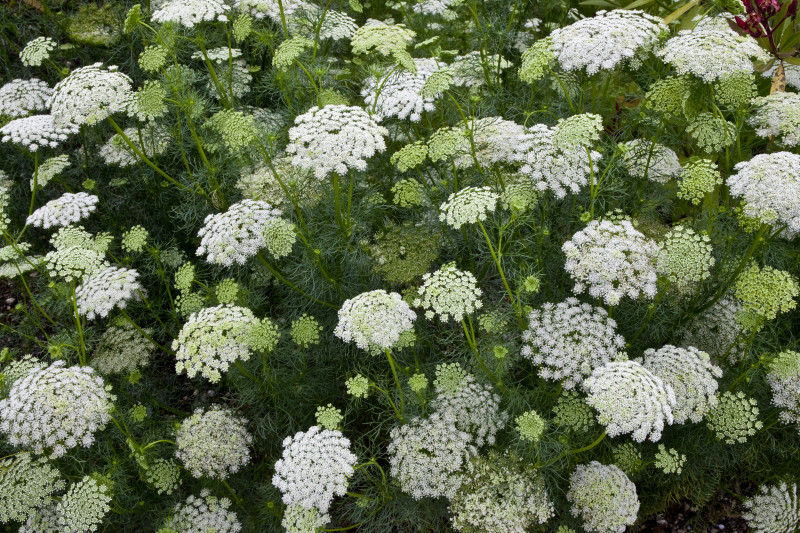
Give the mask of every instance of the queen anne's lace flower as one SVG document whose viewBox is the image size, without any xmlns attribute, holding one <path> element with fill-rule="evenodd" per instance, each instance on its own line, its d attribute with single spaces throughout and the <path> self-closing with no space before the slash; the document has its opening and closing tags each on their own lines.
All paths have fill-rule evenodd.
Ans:
<svg viewBox="0 0 800 533">
<path fill-rule="evenodd" d="M 706 153 L 713 154 L 732 144 L 736 140 L 737 132 L 735 125 L 721 117 L 709 112 L 705 112 L 694 116 L 686 128 L 686 131 L 695 142 L 700 149 Z"/>
<path fill-rule="evenodd" d="M 213 383 L 219 382 L 222 373 L 227 371 L 230 364 L 240 360 L 247 361 L 250 356 L 249 331 L 258 321 L 249 308 L 226 305 L 219 306 L 203 309 L 191 315 L 172 344 L 172 349 L 176 351 L 176 372 L 180 374 L 185 371 L 188 377 L 193 378 L 199 373 Z"/>
<path fill-rule="evenodd" d="M 707 414 L 708 428 L 713 431 L 717 439 L 722 440 L 728 444 L 745 443 L 748 437 L 756 434 L 763 426 L 762 422 L 758 420 L 759 412 L 756 399 L 749 398 L 742 392 L 734 393 L 727 391 L 718 397 L 718 405 Z"/>
<path fill-rule="evenodd" d="M 675 423 L 682 424 L 689 420 L 695 423 L 700 422 L 706 414 L 717 405 L 717 381 L 722 375 L 722 370 L 711 363 L 708 354 L 693 347 L 678 348 L 669 344 L 657 350 L 649 349 L 645 351 L 641 362 L 644 367 L 672 387 L 675 394 L 676 403 L 672 410 Z"/>
<path fill-rule="evenodd" d="M 56 126 L 52 115 L 35 115 L 14 120 L 0 128 L 1 142 L 10 142 L 21 145 L 34 153 L 40 147 L 47 147 L 56 148 L 72 134 L 77 133 L 79 127 L 69 124 L 62 126 Z"/>
<path fill-rule="evenodd" d="M 108 486 L 89 476 L 85 476 L 80 482 L 73 483 L 56 507 L 63 533 L 82 533 L 90 531 L 96 531 L 98 526 L 111 509 L 110 505 L 112 498 Z"/>
<path fill-rule="evenodd" d="M 554 416 L 553 420 L 556 425 L 564 427 L 578 433 L 586 433 L 594 424 L 594 415 L 591 408 L 585 401 L 583 397 L 575 390 L 566 390 L 559 396 L 553 409 Z"/>
<path fill-rule="evenodd" d="M 305 509 L 316 508 L 322 515 L 326 514 L 335 496 L 345 496 L 349 478 L 353 475 L 357 457 L 350 450 L 350 441 L 338 430 L 321 429 L 317 426 L 312 426 L 305 432 L 299 432 L 284 439 L 282 457 L 275 463 L 275 473 L 271 482 L 283 493 L 282 502 L 288 506 L 299 505 Z"/>
<path fill-rule="evenodd" d="M 0 401 L 0 430 L 6 434 L 10 444 L 33 449 L 38 454 L 48 453 L 51 458 L 63 456 L 68 450 L 77 446 L 89 447 L 94 441 L 94 433 L 103 428 L 110 419 L 113 397 L 105 387 L 102 379 L 89 367 L 68 367 L 62 359 L 45 368 L 37 368 L 15 382 L 7 398 Z"/>
<path fill-rule="evenodd" d="M 623 533 L 629 525 L 634 525 L 640 505 L 635 484 L 615 465 L 603 465 L 595 460 L 586 465 L 578 465 L 570 477 L 570 488 L 566 496 L 572 504 L 572 515 L 582 518 L 584 527 L 588 532 L 607 533 Z"/>
<path fill-rule="evenodd" d="M 316 508 L 307 509 L 301 505 L 297 504 L 285 507 L 283 517 L 281 523 L 287 533 L 306 533 L 310 531 L 318 531 L 326 525 L 330 520 L 330 516 L 324 513 L 320 513 Z"/>
<path fill-rule="evenodd" d="M 615 361 L 598 368 L 582 384 L 588 395 L 587 403 L 598 411 L 597 421 L 606 427 L 607 434 L 612 437 L 621 434 L 632 433 L 632 439 L 640 443 L 648 438 L 654 442 L 659 440 L 665 424 L 673 424 L 673 410 L 676 406 L 675 393 L 670 385 L 635 361 Z"/>
<path fill-rule="evenodd" d="M 219 498 L 212 495 L 210 489 L 203 489 L 198 497 L 191 495 L 187 497 L 185 501 L 176 505 L 170 518 L 166 525 L 167 531 L 175 531 L 179 533 L 202 532 L 227 533 L 238 533 L 242 528 L 235 512 L 229 510 L 232 502 L 227 498 Z"/>
<path fill-rule="evenodd" d="M 772 404 L 781 408 L 780 419 L 787 423 L 800 423 L 800 353 L 791 350 L 787 350 L 778 354 L 769 364 L 766 379 L 772 390 Z"/>
<path fill-rule="evenodd" d="M 681 173 L 677 195 L 680 198 L 690 201 L 695 205 L 699 205 L 702 201 L 706 194 L 714 192 L 715 187 L 722 184 L 722 179 L 717 164 L 709 159 L 699 158 L 692 158 L 685 166 Z"/>
<path fill-rule="evenodd" d="M 752 103 L 754 110 L 748 119 L 749 123 L 755 127 L 756 134 L 762 137 L 776 140 L 778 144 L 788 147 L 795 147 L 800 145 L 800 94 L 779 91 L 767 96 L 753 99 Z"/>
<path fill-rule="evenodd" d="M 440 207 L 439 219 L 455 229 L 460 229 L 463 224 L 472 224 L 486 220 L 488 213 L 495 211 L 499 196 L 488 187 L 467 187 L 450 195 L 447 200 Z"/>
<path fill-rule="evenodd" d="M 475 149 L 474 156 L 467 137 L 464 141 L 464 149 L 455 158 L 456 165 L 460 168 L 468 168 L 477 163 L 481 165 L 493 165 L 499 163 L 513 164 L 517 161 L 518 140 L 525 132 L 523 126 L 511 121 L 505 120 L 500 117 L 486 117 L 472 121 L 471 126 L 472 145 Z"/>
<path fill-rule="evenodd" d="M 552 36 L 539 40 L 534 43 L 522 54 L 521 61 L 521 66 L 519 70 L 519 76 L 521 80 L 532 84 L 543 78 L 545 74 L 551 67 L 551 65 L 555 58 L 552 48 L 553 42 Z"/>
<path fill-rule="evenodd" d="M 89 275 L 109 266 L 108 262 L 104 258 L 103 254 L 93 249 L 76 246 L 62 248 L 47 253 L 43 259 L 49 275 L 53 278 L 59 278 L 65 281 L 70 282 L 81 279 L 84 275 Z"/>
<path fill-rule="evenodd" d="M 146 337 L 129 323 L 125 323 L 120 326 L 110 326 L 103 334 L 95 350 L 90 364 L 100 372 L 107 375 L 132 372 L 137 369 L 148 365 L 150 356 L 154 347 Z M 153 330 L 147 329 L 144 332 L 151 336 Z"/>
<path fill-rule="evenodd" d="M 763 485 L 758 493 L 744 502 L 746 510 L 743 516 L 754 533 L 795 533 L 800 527 L 800 504 L 798 500 L 796 484 L 787 485 L 784 481 L 777 485 Z"/>
<path fill-rule="evenodd" d="M 442 387 L 441 382 L 437 388 L 437 396 L 431 403 L 431 407 L 445 419 L 454 422 L 457 428 L 474 436 L 474 442 L 478 447 L 485 444 L 494 445 L 496 433 L 506 425 L 508 414 L 500 411 L 500 397 L 492 392 L 491 387 L 477 383 L 472 375 L 465 375 L 457 386 Z M 439 382 L 440 369 L 437 367 L 437 380 L 435 384 Z"/>
<path fill-rule="evenodd" d="M 456 269 L 455 263 L 448 263 L 432 274 L 427 272 L 422 278 L 423 284 L 418 290 L 419 297 L 414 300 L 413 305 L 417 307 L 421 306 L 426 310 L 425 315 L 429 320 L 437 316 L 444 322 L 448 322 L 451 318 L 457 322 L 483 306 L 480 298 L 482 291 L 477 285 L 477 281 L 472 273 Z"/>
<path fill-rule="evenodd" d="M 250 13 L 254 17 L 259 20 L 263 19 L 266 16 L 276 23 L 281 25 L 281 7 L 286 18 L 292 18 L 297 12 L 314 7 L 305 0 L 283 0 L 281 4 L 276 0 L 234 0 L 233 4 L 236 9 Z"/>
<path fill-rule="evenodd" d="M 54 87 L 51 103 L 51 112 L 56 127 L 92 125 L 117 112 L 125 111 L 133 96 L 131 79 L 113 66 L 106 68 L 100 63 L 94 64 L 76 69 Z"/>
<path fill-rule="evenodd" d="M 663 444 L 659 444 L 659 450 L 656 454 L 654 460 L 654 465 L 662 470 L 666 474 L 675 473 L 680 474 L 685 463 L 686 463 L 687 457 L 673 448 L 667 449 Z"/>
<path fill-rule="evenodd" d="M 480 51 L 472 51 L 464 55 L 456 56 L 453 61 L 447 68 L 454 86 L 473 88 L 482 86 L 486 83 L 487 78 L 496 80 L 501 75 L 501 71 L 513 66 L 511 62 L 499 55 L 495 54 L 486 54 L 482 57 Z"/>
<path fill-rule="evenodd" d="M 683 170 L 676 153 L 672 150 L 660 144 L 638 139 L 623 144 L 622 162 L 630 175 L 635 178 L 647 178 L 658 183 L 665 183 L 678 177 Z"/>
<path fill-rule="evenodd" d="M 541 308 L 532 311 L 529 316 L 529 328 L 521 335 L 525 344 L 520 352 L 538 367 L 540 377 L 556 381 L 562 381 L 563 388 L 572 389 L 596 369 L 619 357 L 625 346 L 624 338 L 616 332 L 616 322 L 608 316 L 607 312 L 602 308 L 579 302 L 576 298 L 570 298 L 558 304 L 546 303 Z"/>
<path fill-rule="evenodd" d="M 575 281 L 574 293 L 580 294 L 588 288 L 588 293 L 610 305 L 617 305 L 624 295 L 634 299 L 643 298 L 651 299 L 655 296 L 657 276 L 655 262 L 659 246 L 636 230 L 630 222 L 625 219 L 616 224 L 606 220 L 601 221 L 593 220 L 582 230 L 577 232 L 561 247 L 567 258 L 565 269 Z"/>
<path fill-rule="evenodd" d="M 366 54 L 373 51 L 381 55 L 394 57 L 396 61 L 404 65 L 409 70 L 413 70 L 414 63 L 406 48 L 413 40 L 415 32 L 406 28 L 403 24 L 388 24 L 370 18 L 365 24 L 357 29 L 351 37 L 352 52 L 357 55 Z"/>
<path fill-rule="evenodd" d="M 398 293 L 388 293 L 382 289 L 363 293 L 353 298 L 346 300 L 338 312 L 339 321 L 333 333 L 345 342 L 354 342 L 360 349 L 369 350 L 376 345 L 380 350 L 389 349 L 399 340 L 402 333 L 412 330 L 416 315 Z"/>
<path fill-rule="evenodd" d="M 58 470 L 50 465 L 44 458 L 34 459 L 30 453 L 24 452 L 0 459 L 0 523 L 6 523 L 10 521 L 24 521 L 35 514 L 36 510 L 45 504 L 52 493 L 62 490 L 65 486 Z"/>
<path fill-rule="evenodd" d="M 408 118 L 414 122 L 419 122 L 423 111 L 435 111 L 434 98 L 423 98 L 420 93 L 427 79 L 440 67 L 434 58 L 414 59 L 416 67 L 415 73 L 395 67 L 391 67 L 377 78 L 368 78 L 361 93 L 368 109 L 374 109 L 379 120 L 392 116 L 402 119 Z"/>
<path fill-rule="evenodd" d="M 464 481 L 464 469 L 468 461 L 477 455 L 477 449 L 471 444 L 472 438 L 468 433 L 458 430 L 452 421 L 438 413 L 433 413 L 430 417 L 423 419 L 416 419 L 391 431 L 391 441 L 388 448 L 391 475 L 397 479 L 403 491 L 418 499 L 425 497 L 436 498 L 442 496 L 452 499 Z"/>
<path fill-rule="evenodd" d="M 204 22 L 212 22 L 216 20 L 223 21 L 228 21 L 227 14 L 231 8 L 224 0 L 168 0 L 162 4 L 160 8 L 154 11 L 151 17 L 154 22 L 165 23 L 172 22 L 186 27 L 191 28 L 196 24 Z"/>
<path fill-rule="evenodd" d="M 734 289 L 736 297 L 741 301 L 745 309 L 756 314 L 762 319 L 771 320 L 775 319 L 779 313 L 784 313 L 796 308 L 795 298 L 800 294 L 800 286 L 797 281 L 789 272 L 775 269 L 768 266 L 760 269 L 757 264 L 752 263 L 740 274 L 735 283 Z"/>
<path fill-rule="evenodd" d="M 223 480 L 251 461 L 249 447 L 252 443 L 252 436 L 247 432 L 245 419 L 239 417 L 231 410 L 214 406 L 208 410 L 196 409 L 193 415 L 183 420 L 177 432 L 176 439 L 177 448 L 175 455 L 192 474 L 195 478 L 206 477 Z"/>
<path fill-rule="evenodd" d="M 617 10 L 607 11 L 601 10 L 593 17 L 582 19 L 568 26 L 553 31 L 551 35 L 553 54 L 563 69 L 568 71 L 586 69 L 587 74 L 592 75 L 601 70 L 610 70 L 624 63 L 634 66 L 640 64 L 642 60 L 656 45 L 659 34 L 666 29 L 660 18 L 652 16 L 638 10 Z"/>
<path fill-rule="evenodd" d="M 289 131 L 289 143 L 285 152 L 294 155 L 291 163 L 303 169 L 313 170 L 316 177 L 321 180 L 333 172 L 343 175 L 350 169 L 362 171 L 367 167 L 367 159 L 386 149 L 384 138 L 388 133 L 387 129 L 381 126 L 363 109 L 359 107 L 340 105 L 329 105 L 322 108 L 313 107 L 295 119 L 295 124 Z"/>
<path fill-rule="evenodd" d="M 111 310 L 116 307 L 124 309 L 129 299 L 139 299 L 140 293 L 143 289 L 137 278 L 139 274 L 136 270 L 116 267 L 110 267 L 85 277 L 76 289 L 76 295 L 78 312 L 90 320 L 100 317 L 106 317 Z"/>
<path fill-rule="evenodd" d="M 32 176 L 30 182 L 31 190 L 34 190 L 34 183 L 39 188 L 43 188 L 55 177 L 59 175 L 70 166 L 69 156 L 66 154 L 62 154 L 46 160 L 41 164 L 36 172 Z"/>
<path fill-rule="evenodd" d="M 45 60 L 49 58 L 50 54 L 56 47 L 56 42 L 49 37 L 37 37 L 27 43 L 25 47 L 20 54 L 20 59 L 23 65 L 28 66 L 40 66 Z"/>
<path fill-rule="evenodd" d="M 150 158 L 162 154 L 170 142 L 170 137 L 166 130 L 154 125 L 147 125 L 140 128 L 133 127 L 127 128 L 123 131 L 125 135 L 137 149 Z M 138 164 L 142 161 L 120 135 L 115 133 L 99 150 L 99 154 L 107 164 L 126 167 Z"/>
<path fill-rule="evenodd" d="M 77 193 L 64 193 L 60 198 L 52 200 L 32 213 L 26 220 L 26 224 L 47 229 L 54 226 L 66 226 L 87 217 L 91 213 L 95 211 L 96 205 L 99 200 L 97 196 L 88 194 L 84 192 Z"/>
<path fill-rule="evenodd" d="M 657 257 L 657 270 L 659 274 L 666 276 L 674 288 L 683 293 L 694 291 L 701 282 L 709 278 L 710 274 L 710 269 L 716 261 L 712 256 L 712 249 L 708 235 L 698 235 L 690 228 L 678 225 L 670 230 L 660 247 Z"/>
<path fill-rule="evenodd" d="M 16 79 L 11 81 L 0 87 L 0 115 L 6 115 L 10 117 L 23 117 L 35 111 L 44 111 L 49 109 L 48 104 L 53 92 L 47 83 L 37 78 L 24 80 L 22 79 Z"/>
</svg>

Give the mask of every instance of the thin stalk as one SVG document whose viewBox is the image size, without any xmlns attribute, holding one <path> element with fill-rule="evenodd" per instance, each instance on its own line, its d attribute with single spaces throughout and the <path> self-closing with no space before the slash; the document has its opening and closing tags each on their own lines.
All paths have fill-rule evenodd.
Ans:
<svg viewBox="0 0 800 533">
<path fill-rule="evenodd" d="M 404 399 L 401 385 L 396 371 L 394 358 L 393 358 L 389 349 L 384 349 L 391 368 L 392 372 L 398 391 L 400 402 L 400 417 L 403 422 L 405 422 L 404 411 Z"/>
</svg>

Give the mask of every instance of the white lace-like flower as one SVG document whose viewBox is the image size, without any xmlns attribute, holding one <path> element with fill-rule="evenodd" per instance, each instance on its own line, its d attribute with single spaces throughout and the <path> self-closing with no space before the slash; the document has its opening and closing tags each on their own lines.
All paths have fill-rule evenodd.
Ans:
<svg viewBox="0 0 800 533">
<path fill-rule="evenodd" d="M 681 346 L 686 347 L 693 346 L 709 354 L 719 362 L 726 356 L 733 365 L 739 361 L 744 354 L 745 345 L 750 330 L 741 323 L 741 319 L 746 313 L 743 308 L 742 303 L 731 296 L 725 296 L 704 312 L 697 316 L 678 333 Z"/>
<path fill-rule="evenodd" d="M 90 476 L 85 476 L 81 481 L 72 484 L 57 506 L 56 509 L 59 516 L 58 520 L 64 533 L 82 533 L 96 531 L 99 525 L 111 509 L 112 496 L 107 485 L 98 482 Z"/>
<path fill-rule="evenodd" d="M 248 12 L 255 18 L 260 20 L 267 17 L 277 24 L 281 24 L 281 6 L 285 17 L 290 18 L 298 11 L 315 7 L 304 0 L 283 0 L 281 5 L 277 0 L 233 0 L 234 7 L 239 10 Z"/>
<path fill-rule="evenodd" d="M 603 465 L 596 461 L 577 466 L 570 477 L 570 488 L 566 496 L 572 504 L 572 515 L 582 518 L 584 527 L 588 532 L 607 533 L 625 533 L 627 526 L 635 523 L 640 505 L 635 484 L 615 465 Z"/>
<path fill-rule="evenodd" d="M 50 465 L 45 458 L 34 459 L 31 453 L 23 452 L 0 459 L 0 523 L 6 523 L 10 521 L 23 521 L 35 514 L 37 509 L 44 505 L 50 498 L 51 494 L 64 489 L 65 485 L 58 470 Z"/>
<path fill-rule="evenodd" d="M 72 134 L 77 133 L 79 127 L 72 125 L 56 126 L 52 115 L 35 115 L 14 120 L 0 128 L 1 142 L 10 142 L 21 145 L 34 153 L 40 147 L 47 147 L 56 148 Z"/>
<path fill-rule="evenodd" d="M 426 310 L 425 315 L 429 320 L 437 316 L 445 323 L 451 319 L 457 322 L 478 309 L 482 308 L 482 303 L 480 299 L 482 292 L 477 286 L 477 281 L 473 274 L 469 272 L 458 270 L 454 262 L 442 266 L 437 272 L 424 274 L 422 278 L 423 284 L 418 290 L 419 297 L 414 300 L 413 305 L 417 307 L 421 306 Z"/>
<path fill-rule="evenodd" d="M 65 193 L 60 198 L 52 200 L 32 213 L 26 220 L 26 224 L 47 229 L 54 226 L 66 226 L 87 217 L 91 213 L 95 211 L 96 205 L 99 200 L 98 196 L 90 195 L 84 192 L 77 193 Z"/>
<path fill-rule="evenodd" d="M 45 60 L 49 58 L 50 54 L 57 46 L 55 41 L 48 37 L 37 37 L 27 43 L 25 47 L 20 54 L 20 59 L 23 65 L 28 66 L 40 66 Z"/>
<path fill-rule="evenodd" d="M 769 154 L 760 154 L 747 161 L 739 163 L 734 167 L 737 173 L 730 176 L 727 180 L 731 196 L 743 198 L 744 203 L 744 214 L 767 224 L 778 225 L 787 224 L 786 235 L 790 237 L 800 232 L 800 155 L 787 152 L 778 152 Z"/>
<path fill-rule="evenodd" d="M 199 478 L 204 476 L 217 479 L 224 479 L 251 462 L 249 447 L 252 443 L 252 436 L 247 432 L 245 419 L 239 417 L 231 410 L 215 406 L 206 411 L 198 408 L 193 415 L 182 421 L 176 436 L 176 456 L 191 473 L 194 477 Z"/>
<path fill-rule="evenodd" d="M 754 109 L 747 121 L 755 127 L 755 131 L 760 137 L 774 139 L 780 144 L 790 148 L 800 145 L 800 94 L 779 91 L 764 97 L 754 98 L 752 102 Z"/>
<path fill-rule="evenodd" d="M 139 293 L 143 288 L 137 279 L 139 274 L 136 270 L 114 267 L 110 267 L 85 277 L 76 289 L 77 308 L 80 315 L 85 316 L 90 320 L 100 317 L 106 317 L 114 307 L 125 308 L 128 300 L 133 299 L 139 299 Z"/>
<path fill-rule="evenodd" d="M 472 224 L 486 220 L 487 214 L 495 210 L 499 196 L 488 187 L 467 187 L 450 195 L 447 200 L 440 207 L 439 219 L 455 229 L 460 229 L 463 224 Z"/>
<path fill-rule="evenodd" d="M 26 116 L 35 111 L 45 111 L 49 109 L 48 104 L 53 92 L 46 82 L 37 78 L 27 79 L 15 79 L 0 87 L 0 115 L 6 115 L 14 118 Z"/>
<path fill-rule="evenodd" d="M 537 366 L 540 377 L 554 381 L 562 381 L 562 386 L 566 389 L 572 389 L 596 369 L 619 357 L 626 346 L 624 338 L 616 332 L 616 322 L 608 316 L 607 312 L 602 308 L 579 302 L 576 298 L 570 298 L 558 304 L 546 303 L 539 309 L 533 310 L 529 316 L 529 327 L 522 335 L 524 343 L 521 354 Z"/>
<path fill-rule="evenodd" d="M 62 533 L 62 526 L 59 522 L 60 516 L 57 510 L 58 501 L 52 500 L 53 501 L 47 502 L 34 513 L 29 516 L 25 524 L 20 526 L 18 533 Z"/>
<path fill-rule="evenodd" d="M 322 514 L 326 514 L 335 496 L 342 496 L 346 495 L 349 478 L 353 475 L 357 457 L 350 450 L 350 441 L 338 430 L 323 429 L 318 426 L 312 426 L 305 432 L 299 432 L 284 439 L 282 457 L 275 464 L 275 472 L 271 483 L 283 493 L 282 502 L 288 506 L 299 505 L 306 509 L 314 508 Z"/>
<path fill-rule="evenodd" d="M 475 164 L 475 159 L 482 165 L 491 165 L 499 163 L 513 164 L 518 160 L 518 138 L 525 133 L 524 127 L 514 122 L 505 120 L 500 117 L 485 117 L 474 121 L 471 126 L 473 142 L 475 149 L 474 158 L 467 138 L 465 140 L 465 149 L 453 159 L 459 168 L 469 168 Z"/>
<path fill-rule="evenodd" d="M 477 449 L 471 444 L 472 436 L 457 429 L 454 422 L 437 413 L 433 413 L 430 417 L 423 419 L 416 419 L 391 431 L 391 441 L 388 447 L 391 475 L 399 481 L 402 490 L 416 499 L 427 497 L 436 498 L 442 496 L 452 499 L 464 480 L 464 469 L 471 458 L 477 456 Z"/>
<path fill-rule="evenodd" d="M 285 507 L 281 524 L 287 533 L 305 533 L 318 531 L 326 525 L 330 520 L 330 515 L 321 513 L 315 508 L 308 509 L 298 504 Z"/>
<path fill-rule="evenodd" d="M 670 345 L 666 345 L 658 350 L 650 349 L 645 351 L 641 362 L 642 366 L 671 386 L 675 394 L 676 404 L 672 410 L 675 423 L 682 424 L 689 420 L 695 423 L 700 422 L 706 414 L 718 404 L 716 393 L 718 386 L 717 379 L 722 378 L 722 370 L 711 363 L 709 355 L 693 347 L 681 348 Z"/>
<path fill-rule="evenodd" d="M 384 349 L 390 349 L 399 339 L 401 334 L 412 329 L 416 315 L 399 294 L 380 289 L 363 293 L 345 301 L 338 313 L 339 321 L 333 333 L 345 342 L 354 342 L 360 349 L 369 350 L 374 346 Z"/>
<path fill-rule="evenodd" d="M 196 24 L 204 22 L 212 22 L 216 20 L 225 22 L 228 21 L 227 14 L 230 10 L 230 6 L 223 0 L 168 0 L 162 4 L 160 8 L 154 11 L 151 18 L 154 22 L 165 23 L 175 23 L 191 29 Z"/>
<path fill-rule="evenodd" d="M 367 167 L 367 159 L 386 149 L 384 138 L 388 134 L 388 130 L 380 125 L 361 107 L 338 105 L 329 105 L 322 108 L 313 107 L 307 112 L 295 118 L 295 124 L 289 131 L 289 143 L 286 149 L 287 154 L 294 154 L 292 163 L 302 169 L 313 170 L 316 177 L 321 180 L 334 172 L 342 176 L 350 169 L 362 171 Z"/>
<path fill-rule="evenodd" d="M 657 274 L 655 267 L 655 260 L 658 250 L 658 245 L 636 230 L 629 221 L 623 220 L 616 224 L 606 220 L 601 221 L 593 220 L 582 230 L 577 232 L 562 247 L 567 259 L 565 269 L 575 281 L 574 293 L 580 294 L 588 288 L 588 293 L 610 305 L 617 305 L 624 295 L 634 299 L 643 298 L 652 299 L 656 293 Z"/>
<path fill-rule="evenodd" d="M 188 377 L 193 378 L 199 373 L 213 383 L 218 383 L 222 373 L 227 372 L 230 364 L 238 360 L 246 361 L 250 358 L 249 331 L 257 320 L 249 308 L 226 305 L 219 306 L 203 309 L 191 315 L 172 344 L 172 349 L 176 351 L 176 372 L 179 374 L 185 371 Z"/>
<path fill-rule="evenodd" d="M 117 66 L 104 67 L 100 62 L 76 69 L 54 87 L 51 103 L 51 112 L 55 125 L 59 127 L 91 125 L 103 120 L 114 113 L 126 110 L 133 96 L 131 78 L 119 71 Z"/>
<path fill-rule="evenodd" d="M 126 128 L 123 132 L 137 149 L 150 158 L 160 155 L 170 143 L 171 138 L 166 130 L 157 126 L 148 125 L 137 129 L 136 127 Z M 99 150 L 99 154 L 107 164 L 126 167 L 138 164 L 142 161 L 119 134 L 114 134 Z"/>
<path fill-rule="evenodd" d="M 663 184 L 680 176 L 683 170 L 676 153 L 672 150 L 660 144 L 638 139 L 624 143 L 623 148 L 622 161 L 630 175 L 635 178 L 647 178 L 655 182 Z"/>
<path fill-rule="evenodd" d="M 781 408 L 780 417 L 783 422 L 796 424 L 800 423 L 800 353 L 789 350 L 780 353 L 769 364 L 766 379 L 772 391 L 772 404 Z"/>
<path fill-rule="evenodd" d="M 657 260 L 657 270 L 659 274 L 666 276 L 673 287 L 682 293 L 687 293 L 695 290 L 701 282 L 710 277 L 710 268 L 715 264 L 715 260 L 712 256 L 712 248 L 709 235 L 698 235 L 690 228 L 679 225 L 672 228 L 660 245 Z"/>
<path fill-rule="evenodd" d="M 121 326 L 110 326 L 103 334 L 95 350 L 90 364 L 100 372 L 106 375 L 125 373 L 130 373 L 137 369 L 148 365 L 154 347 L 147 338 L 130 324 L 128 323 Z M 152 330 L 145 328 L 144 332 L 151 336 Z"/>
<path fill-rule="evenodd" d="M 642 59 L 655 47 L 660 33 L 666 29 L 661 19 L 638 10 L 618 10 L 608 11 L 600 10 L 594 17 L 582 19 L 568 26 L 553 31 L 551 35 L 553 53 L 563 69 L 568 71 L 586 69 L 587 74 L 594 74 L 601 70 L 610 70 L 625 62 L 634 67 L 641 63 Z"/>
<path fill-rule="evenodd" d="M 46 267 L 51 278 L 59 278 L 69 282 L 75 281 L 109 266 L 108 262 L 104 260 L 104 255 L 96 250 L 75 246 L 57 249 L 47 253 L 43 259 Z"/>
<path fill-rule="evenodd" d="M 491 387 L 477 383 L 472 375 L 466 375 L 459 387 L 437 390 L 437 396 L 431 403 L 432 409 L 441 415 L 442 419 L 455 424 L 456 428 L 473 436 L 475 445 L 479 447 L 485 444 L 494 445 L 496 433 L 505 427 L 508 419 L 508 414 L 500 411 L 500 397 L 492 392 Z"/>
<path fill-rule="evenodd" d="M 181 533 L 199 532 L 228 533 L 238 533 L 242 528 L 235 512 L 229 510 L 232 502 L 227 498 L 219 498 L 212 495 L 210 489 L 203 489 L 198 497 L 191 495 L 187 497 L 185 501 L 175 505 L 172 515 L 166 525 L 169 530 Z"/>
<path fill-rule="evenodd" d="M 273 208 L 268 202 L 246 199 L 233 205 L 224 213 L 211 214 L 206 217 L 203 228 L 197 233 L 201 240 L 201 244 L 196 251 L 197 255 L 207 255 L 208 262 L 229 266 L 235 262 L 239 264 L 244 264 L 248 258 L 255 256 L 263 248 L 268 245 L 265 233 L 268 228 L 281 214 L 281 210 Z"/>
<path fill-rule="evenodd" d="M 800 527 L 800 502 L 797 495 L 797 485 L 782 482 L 778 485 L 763 485 L 758 494 L 744 501 L 744 505 L 747 511 L 743 514 L 743 518 L 748 521 L 748 526 L 756 533 L 795 533 Z"/>
<path fill-rule="evenodd" d="M 361 93 L 369 110 L 374 108 L 379 121 L 392 116 L 402 119 L 408 118 L 415 123 L 421 120 L 422 111 L 432 111 L 436 109 L 433 98 L 424 98 L 419 94 L 425 83 L 432 73 L 440 67 L 434 58 L 414 59 L 417 70 L 416 74 L 395 66 L 391 67 L 377 79 L 373 77 L 367 79 Z"/>
<path fill-rule="evenodd" d="M 60 457 L 76 446 L 90 447 L 94 441 L 94 433 L 103 428 L 110 419 L 113 397 L 105 387 L 102 378 L 98 377 L 90 367 L 66 367 L 63 360 L 54 362 L 48 367 L 35 369 L 15 382 L 7 398 L 0 401 L 0 430 L 7 435 L 10 444 L 32 449 L 38 454 L 48 453 L 51 458 Z"/>
<path fill-rule="evenodd" d="M 607 434 L 612 437 L 622 434 L 631 433 L 632 439 L 640 443 L 648 438 L 654 442 L 659 440 L 665 424 L 673 424 L 673 410 L 676 405 L 675 393 L 670 385 L 635 361 L 610 362 L 596 369 L 582 384 L 588 395 L 587 403 L 598 411 L 597 421 L 606 427 Z"/>
<path fill-rule="evenodd" d="M 501 56 L 496 54 L 487 54 L 482 57 L 480 51 L 472 51 L 464 55 L 456 56 L 447 69 L 452 78 L 453 86 L 473 88 L 483 86 L 487 81 L 487 67 L 489 79 L 498 80 L 502 73 L 501 71 L 511 67 L 512 63 Z"/>
</svg>

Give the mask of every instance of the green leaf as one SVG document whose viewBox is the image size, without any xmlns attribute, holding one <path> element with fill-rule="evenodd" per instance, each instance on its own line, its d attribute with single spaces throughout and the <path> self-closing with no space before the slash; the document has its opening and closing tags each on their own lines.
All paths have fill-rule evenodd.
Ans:
<svg viewBox="0 0 800 533">
<path fill-rule="evenodd" d="M 665 24 L 669 24 L 680 17 L 693 7 L 701 1 L 699 0 L 692 0 L 680 8 L 670 14 L 663 19 Z"/>
</svg>

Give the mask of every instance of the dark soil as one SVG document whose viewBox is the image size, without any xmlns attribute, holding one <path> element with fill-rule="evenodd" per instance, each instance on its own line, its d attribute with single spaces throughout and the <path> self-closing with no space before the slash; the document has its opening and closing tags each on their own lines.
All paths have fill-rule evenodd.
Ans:
<svg viewBox="0 0 800 533">
<path fill-rule="evenodd" d="M 717 494 L 716 499 L 699 510 L 689 502 L 685 501 L 669 509 L 665 513 L 654 516 L 636 528 L 632 528 L 631 533 L 747 533 L 748 529 L 746 521 L 741 517 L 742 507 L 736 498 L 724 492 Z"/>
</svg>

